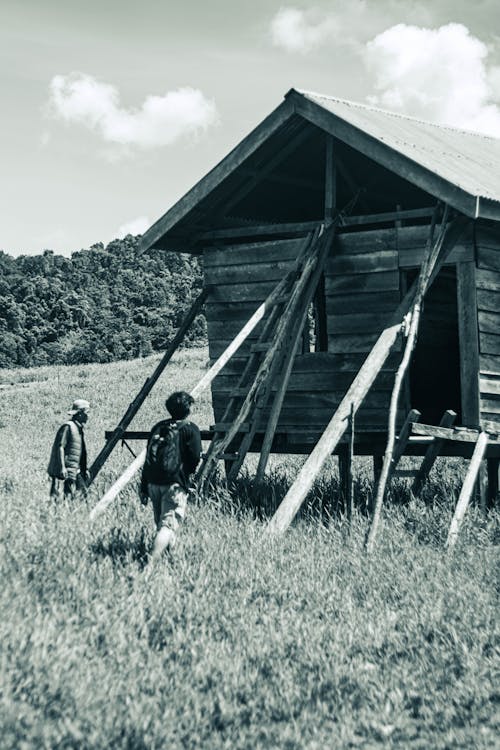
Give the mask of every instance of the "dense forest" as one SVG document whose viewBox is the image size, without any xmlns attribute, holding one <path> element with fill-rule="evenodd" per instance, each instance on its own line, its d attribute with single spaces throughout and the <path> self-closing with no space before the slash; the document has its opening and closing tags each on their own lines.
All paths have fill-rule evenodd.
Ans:
<svg viewBox="0 0 500 750">
<path fill-rule="evenodd" d="M 0 250 L 0 367 L 30 366 L 55 363 L 68 364 L 109 361 L 144 356 L 165 348 L 179 326 L 186 310 L 202 287 L 201 267 L 197 257 L 155 250 L 141 255 L 138 250 L 138 238 L 129 235 L 122 240 L 114 240 L 105 247 L 100 243 L 66 258 L 46 249 L 42 255 L 13 257 Z M 205 320 L 199 315 L 187 336 L 187 343 L 202 343 L 205 339 Z"/>
</svg>

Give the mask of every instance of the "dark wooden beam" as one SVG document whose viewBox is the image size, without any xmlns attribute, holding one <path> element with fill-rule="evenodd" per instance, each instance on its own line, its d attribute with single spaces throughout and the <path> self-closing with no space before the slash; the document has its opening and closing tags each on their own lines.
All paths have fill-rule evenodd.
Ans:
<svg viewBox="0 0 500 750">
<path fill-rule="evenodd" d="M 306 234 L 315 228 L 321 222 L 319 221 L 256 224 L 238 225 L 203 231 L 196 237 L 196 242 L 202 242 L 206 240 L 221 239 L 228 239 L 257 236 L 274 236 L 278 235 L 289 236 Z M 338 230 L 341 234 L 343 228 L 386 223 L 391 223 L 397 220 L 408 221 L 431 218 L 433 211 L 433 207 L 426 207 L 417 209 L 388 212 L 383 213 L 349 216 L 344 218 Z"/>
<path fill-rule="evenodd" d="M 222 210 L 218 214 L 218 216 L 224 216 L 228 214 L 233 206 L 237 205 L 241 201 L 280 164 L 307 139 L 309 139 L 314 131 L 306 127 L 302 129 L 293 137 L 288 141 L 287 145 L 277 152 L 273 158 L 267 160 L 265 164 L 257 171 L 254 177 L 244 182 L 239 189 L 234 191 L 229 199 L 225 200 Z"/>
<path fill-rule="evenodd" d="M 471 262 L 457 263 L 457 300 L 460 358 L 460 374 L 462 425 L 475 428 L 479 426 L 480 418 L 479 363 L 479 344 L 475 263 Z"/>
<path fill-rule="evenodd" d="M 323 185 L 319 182 L 312 180 L 291 176 L 281 173 L 272 173 L 267 175 L 261 180 L 283 185 L 284 184 L 293 186 L 302 187 L 308 190 L 321 191 L 323 190 Z M 258 170 L 247 168 L 243 168 L 239 170 L 239 174 L 243 175 L 248 178 L 260 181 L 260 174 Z"/>
<path fill-rule="evenodd" d="M 444 440 L 460 442 L 465 442 L 476 443 L 481 431 L 462 427 L 446 428 L 444 427 L 419 423 L 415 423 L 412 427 L 412 433 L 419 436 L 428 436 Z M 500 436 L 496 435 L 488 434 L 490 445 L 500 444 Z"/>
</svg>

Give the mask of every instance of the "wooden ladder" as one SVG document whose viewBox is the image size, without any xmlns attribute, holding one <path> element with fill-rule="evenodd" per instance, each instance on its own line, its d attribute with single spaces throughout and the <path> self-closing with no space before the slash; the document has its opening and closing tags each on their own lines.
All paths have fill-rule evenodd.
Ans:
<svg viewBox="0 0 500 750">
<path fill-rule="evenodd" d="M 206 491 L 215 473 L 220 458 L 230 462 L 227 479 L 230 484 L 235 480 L 261 423 L 264 410 L 272 402 L 263 440 L 255 482 L 261 481 L 265 471 L 294 360 L 311 303 L 334 236 L 336 222 L 332 222 L 326 229 L 323 224 L 307 237 L 293 269 L 282 279 L 266 301 L 266 308 L 270 310 L 257 342 L 250 347 L 250 352 L 236 387 L 231 394 L 221 422 L 215 425 L 215 434 L 196 476 L 198 488 L 201 493 Z"/>
</svg>

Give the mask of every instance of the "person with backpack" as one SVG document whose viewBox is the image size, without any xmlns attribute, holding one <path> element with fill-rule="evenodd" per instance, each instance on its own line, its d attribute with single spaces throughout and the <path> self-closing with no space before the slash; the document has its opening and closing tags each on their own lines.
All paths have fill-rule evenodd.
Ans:
<svg viewBox="0 0 500 750">
<path fill-rule="evenodd" d="M 171 394 L 164 403 L 171 417 L 156 423 L 149 434 L 140 487 L 140 497 L 143 504 L 151 500 L 157 532 L 151 557 L 153 561 L 161 557 L 164 551 L 173 549 L 179 527 L 185 517 L 191 477 L 199 462 L 201 454 L 201 437 L 199 428 L 187 418 L 194 400 L 191 395 L 183 391 L 178 391 Z"/>
<path fill-rule="evenodd" d="M 87 468 L 87 454 L 84 433 L 84 426 L 88 419 L 90 404 L 86 399 L 78 399 L 73 402 L 72 408 L 68 412 L 70 417 L 57 431 L 52 447 L 47 472 L 51 480 L 50 498 L 58 501 L 63 493 L 65 499 L 73 499 L 78 492 L 85 492 L 88 475 Z"/>
</svg>

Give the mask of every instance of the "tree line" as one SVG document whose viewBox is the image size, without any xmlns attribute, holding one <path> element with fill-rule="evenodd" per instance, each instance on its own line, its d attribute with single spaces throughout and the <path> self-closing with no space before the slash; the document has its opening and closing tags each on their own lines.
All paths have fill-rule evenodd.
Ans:
<svg viewBox="0 0 500 750">
<path fill-rule="evenodd" d="M 31 366 L 47 364 L 72 364 L 109 361 L 139 357 L 164 350 L 180 325 L 187 310 L 202 288 L 201 262 L 194 256 L 157 250 L 141 254 L 138 250 L 138 237 L 128 236 L 120 240 L 114 240 L 106 246 L 98 243 L 67 258 L 46 249 L 41 255 L 13 257 L 0 250 L 0 367 Z M 204 316 L 198 316 L 186 337 L 186 344 L 200 344 L 206 340 L 206 326 Z"/>
</svg>

